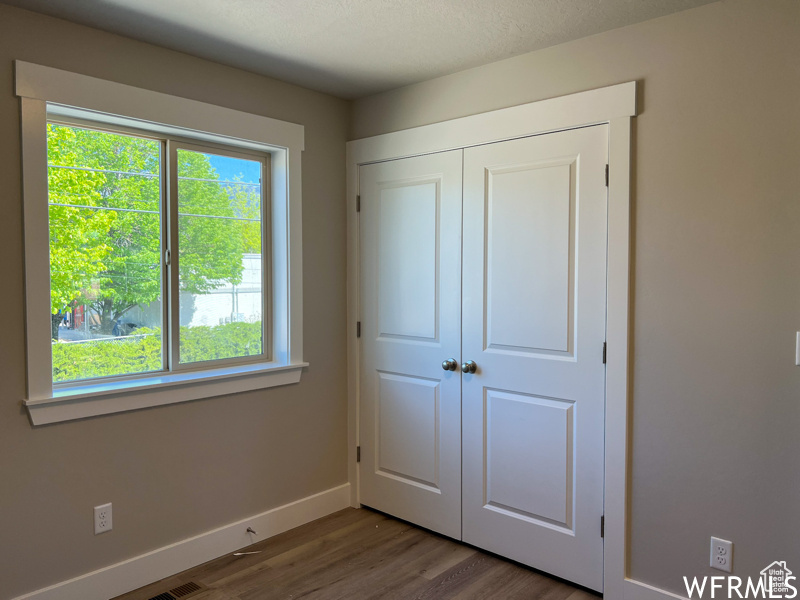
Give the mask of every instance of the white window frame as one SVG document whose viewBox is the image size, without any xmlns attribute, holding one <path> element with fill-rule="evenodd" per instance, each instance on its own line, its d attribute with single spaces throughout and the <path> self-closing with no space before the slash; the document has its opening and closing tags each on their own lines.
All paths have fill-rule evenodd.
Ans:
<svg viewBox="0 0 800 600">
<path fill-rule="evenodd" d="M 22 165 L 25 259 L 27 396 L 23 401 L 34 426 L 174 403 L 299 382 L 304 367 L 302 317 L 301 154 L 304 148 L 304 126 L 21 61 L 15 61 L 16 94 L 21 100 Z M 53 388 L 50 312 L 49 220 L 47 186 L 47 119 L 85 120 L 105 126 L 131 129 L 269 154 L 270 214 L 269 248 L 271 297 L 265 300 L 271 310 L 269 359 L 258 363 L 213 365 L 197 370 L 168 372 Z"/>
</svg>

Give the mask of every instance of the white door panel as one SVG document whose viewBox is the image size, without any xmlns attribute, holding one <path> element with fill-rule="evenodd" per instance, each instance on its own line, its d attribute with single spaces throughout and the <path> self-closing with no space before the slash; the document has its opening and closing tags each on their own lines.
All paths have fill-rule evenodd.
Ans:
<svg viewBox="0 0 800 600">
<path fill-rule="evenodd" d="M 377 457 L 375 463 L 376 469 L 379 473 L 392 475 L 398 478 L 425 485 L 434 490 L 439 489 L 439 472 L 438 457 L 439 435 L 440 381 L 378 372 L 379 381 L 376 408 L 376 425 Z"/>
<path fill-rule="evenodd" d="M 487 347 L 567 352 L 569 343 L 570 255 L 569 249 L 571 234 L 570 209 L 571 163 L 553 165 L 545 163 L 487 170 L 487 190 L 486 256 Z M 519 312 L 526 307 L 530 308 L 523 319 L 519 319 Z M 538 190 L 536 195 L 528 194 L 527 190 Z"/>
<path fill-rule="evenodd" d="M 436 328 L 437 242 L 438 182 L 431 181 L 423 183 L 407 182 L 393 186 L 384 184 L 379 191 L 379 226 L 378 249 L 379 271 L 378 280 L 379 296 L 378 300 L 379 322 L 378 333 L 383 336 L 436 339 Z"/>
<path fill-rule="evenodd" d="M 603 559 L 600 520 L 603 513 L 605 370 L 602 360 L 605 337 L 607 204 L 604 172 L 607 159 L 607 126 L 597 126 L 361 167 L 361 379 L 360 383 L 361 503 L 491 551 L 596 590 L 602 590 Z M 441 362 L 450 358 L 478 363 L 474 374 L 442 370 Z"/>
<path fill-rule="evenodd" d="M 607 154 L 605 125 L 465 149 L 464 163 L 464 225 L 462 358 L 478 363 L 477 374 L 463 374 L 462 393 L 463 427 L 463 540 L 599 591 L 602 587 L 602 543 L 599 524 L 603 512 L 604 396 L 605 371 L 601 356 L 605 335 L 606 193 L 604 174 Z"/>
<path fill-rule="evenodd" d="M 460 290 L 462 150 L 362 166 L 360 172 L 361 218 L 361 293 L 362 345 L 360 439 L 362 449 L 361 476 L 361 499 L 362 503 L 452 537 L 461 539 L 461 452 L 460 373 L 442 370 L 442 361 L 460 356 Z"/>
<path fill-rule="evenodd" d="M 574 403 L 486 389 L 484 407 L 486 455 L 484 470 L 485 492 L 484 504 L 501 512 L 508 512 L 530 522 L 544 521 L 570 530 L 572 523 L 572 458 Z M 520 457 L 538 457 L 521 464 Z"/>
</svg>

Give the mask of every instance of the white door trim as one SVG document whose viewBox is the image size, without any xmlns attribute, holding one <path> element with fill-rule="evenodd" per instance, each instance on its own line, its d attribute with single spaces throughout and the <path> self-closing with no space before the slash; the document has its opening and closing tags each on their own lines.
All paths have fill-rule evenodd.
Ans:
<svg viewBox="0 0 800 600">
<path fill-rule="evenodd" d="M 606 599 L 614 600 L 633 599 L 630 592 L 636 588 L 627 577 L 628 473 L 629 400 L 628 369 L 630 242 L 631 119 L 637 115 L 636 81 L 621 84 L 353 141 L 347 143 L 347 231 L 348 448 L 349 459 L 348 466 L 352 506 L 359 506 L 359 476 L 356 461 L 356 448 L 358 444 L 358 418 L 359 344 L 355 331 L 359 320 L 359 263 L 357 198 L 359 165 L 386 160 L 473 146 L 498 141 L 603 123 L 609 123 L 609 166 L 608 239 L 606 421 L 604 586 Z"/>
</svg>

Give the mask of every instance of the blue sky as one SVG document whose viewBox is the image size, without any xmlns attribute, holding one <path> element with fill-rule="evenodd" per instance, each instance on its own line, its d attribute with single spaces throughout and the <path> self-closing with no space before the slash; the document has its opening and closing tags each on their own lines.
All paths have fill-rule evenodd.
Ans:
<svg viewBox="0 0 800 600">
<path fill-rule="evenodd" d="M 209 159 L 211 164 L 219 174 L 221 180 L 232 180 L 238 175 L 242 176 L 241 180 L 250 183 L 259 183 L 261 162 L 209 154 Z"/>
</svg>

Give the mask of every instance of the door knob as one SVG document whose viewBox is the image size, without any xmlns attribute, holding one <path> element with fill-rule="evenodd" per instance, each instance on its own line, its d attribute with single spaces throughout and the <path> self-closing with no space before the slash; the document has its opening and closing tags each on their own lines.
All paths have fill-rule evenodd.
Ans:
<svg viewBox="0 0 800 600">
<path fill-rule="evenodd" d="M 462 372 L 469 374 L 474 374 L 477 370 L 477 364 L 473 361 L 469 360 L 461 364 Z"/>
<path fill-rule="evenodd" d="M 448 371 L 456 371 L 458 367 L 458 363 L 453 357 L 442 362 L 442 366 L 443 370 Z"/>
</svg>

